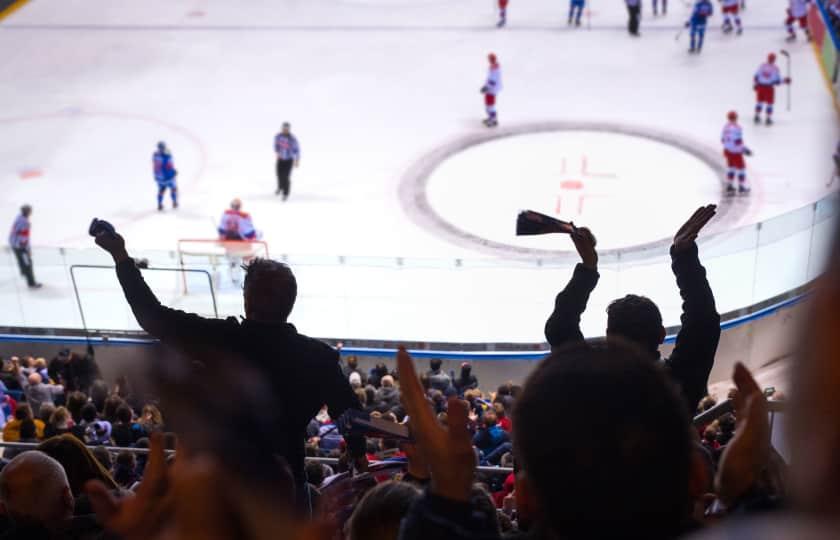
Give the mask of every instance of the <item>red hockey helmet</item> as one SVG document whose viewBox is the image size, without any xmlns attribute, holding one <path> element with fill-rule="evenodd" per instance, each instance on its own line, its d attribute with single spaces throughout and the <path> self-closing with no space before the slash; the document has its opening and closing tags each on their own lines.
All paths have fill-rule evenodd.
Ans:
<svg viewBox="0 0 840 540">
<path fill-rule="evenodd" d="M 776 59 L 776 54 L 774 53 L 769 53 L 767 59 L 769 63 L 774 63 Z"/>
<path fill-rule="evenodd" d="M 494 53 L 490 53 L 488 56 L 488 59 L 491 64 L 496 64 L 497 62 L 497 58 L 495 54 Z"/>
<path fill-rule="evenodd" d="M 727 115 L 727 119 L 730 121 L 736 121 L 738 117 L 737 112 L 733 111 L 729 111 Z"/>
</svg>

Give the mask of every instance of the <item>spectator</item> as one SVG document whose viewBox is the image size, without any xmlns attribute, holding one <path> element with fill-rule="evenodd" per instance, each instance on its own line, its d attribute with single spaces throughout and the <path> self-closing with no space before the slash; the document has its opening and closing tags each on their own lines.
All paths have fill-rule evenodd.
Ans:
<svg viewBox="0 0 840 540">
<path fill-rule="evenodd" d="M 389 374 L 387 367 L 384 363 L 377 363 L 369 372 L 368 383 L 375 388 L 379 388 L 381 385 L 381 378 Z"/>
<path fill-rule="evenodd" d="M 408 512 L 409 508 L 420 496 L 420 492 L 413 484 L 405 482 L 387 481 L 376 485 L 365 494 L 354 510 L 347 525 L 348 540 L 396 540 L 399 535 L 401 521 Z"/>
<path fill-rule="evenodd" d="M 136 441 L 146 433 L 140 425 L 133 422 L 133 413 L 130 407 L 126 403 L 121 403 L 116 410 L 115 417 L 115 421 L 112 425 L 111 435 L 115 445 L 119 447 L 128 447 L 133 446 Z"/>
<path fill-rule="evenodd" d="M 544 538 L 632 538 L 661 539 L 674 538 L 691 529 L 689 481 L 692 464 L 689 417 L 683 401 L 664 373 L 635 349 L 614 342 L 604 345 L 580 345 L 555 351 L 530 374 L 514 411 L 514 434 L 520 470 L 515 491 L 520 510 L 538 509 L 536 526 Z M 471 538 L 500 538 L 489 523 L 472 515 L 470 495 L 474 471 L 474 460 L 467 430 L 467 405 L 453 399 L 449 403 L 449 430 L 436 425 L 423 399 L 410 357 L 403 351 L 397 356 L 405 406 L 412 419 L 417 446 L 431 466 L 432 488 L 412 509 L 403 525 L 401 539 L 428 538 L 466 539 Z"/>
<path fill-rule="evenodd" d="M 23 443 L 39 443 L 38 439 L 36 435 L 36 427 L 32 419 L 25 419 L 21 421 L 19 433 L 20 433 L 20 439 L 16 442 Z M 6 459 L 11 459 L 27 450 L 23 449 L 5 449 L 3 456 Z"/>
<path fill-rule="evenodd" d="M 472 365 L 468 362 L 462 362 L 460 374 L 453 382 L 453 383 L 458 395 L 463 396 L 465 391 L 478 388 L 478 381 L 476 376 L 472 372 Z"/>
<path fill-rule="evenodd" d="M 72 419 L 68 409 L 62 406 L 55 409 L 45 427 L 44 434 L 45 440 L 55 436 L 70 432 L 71 430 Z"/>
<path fill-rule="evenodd" d="M 287 322 L 297 295 L 297 283 L 290 269 L 283 263 L 258 258 L 248 265 L 243 287 L 245 318 L 241 323 L 234 318 L 223 320 L 208 319 L 162 306 L 143 279 L 133 260 L 129 257 L 122 236 L 106 232 L 96 237 L 96 243 L 112 255 L 122 288 L 140 326 L 163 343 L 202 359 L 203 379 L 230 385 L 226 369 L 231 355 L 240 356 L 250 370 L 258 370 L 268 387 L 258 395 L 272 404 L 259 411 L 250 411 L 250 421 L 273 426 L 272 430 L 255 430 L 251 435 L 267 437 L 265 443 L 253 446 L 267 454 L 285 458 L 302 497 L 305 488 L 304 467 L 304 434 L 309 421 L 326 402 L 332 416 L 337 417 L 350 408 L 359 409 L 358 400 L 340 371 L 338 353 L 328 345 L 300 334 Z M 364 458 L 363 437 L 348 437 L 349 452 L 356 458 Z"/>
<path fill-rule="evenodd" d="M 93 516 L 74 517 L 74 500 L 64 468 L 58 461 L 41 452 L 32 451 L 22 453 L 6 465 L 0 475 L 0 499 L 13 526 L 2 538 L 11 540 L 22 539 L 30 540 L 38 538 L 63 539 L 72 539 L 94 538 L 102 531 Z"/>
<path fill-rule="evenodd" d="M 354 391 L 362 388 L 362 383 L 361 376 L 358 372 L 354 371 L 355 372 L 351 372 L 348 378 L 348 381 L 351 387 Z"/>
<path fill-rule="evenodd" d="M 367 384 L 367 378 L 360 368 L 358 366 L 358 358 L 355 356 L 350 356 L 347 358 L 346 365 L 342 369 L 348 379 L 352 376 L 353 372 L 354 373 L 358 374 L 360 385 L 364 385 Z"/>
<path fill-rule="evenodd" d="M 24 381 L 24 394 L 33 411 L 40 411 L 41 405 L 45 403 L 53 404 L 57 398 L 63 394 L 64 390 L 62 386 L 44 383 L 41 374 L 37 372 L 32 372 Z"/>
<path fill-rule="evenodd" d="M 719 418 L 718 422 L 719 430 L 717 436 L 717 441 L 720 446 L 726 446 L 732 438 L 734 436 L 736 424 L 736 419 L 734 415 L 730 413 L 727 413 Z"/>
<path fill-rule="evenodd" d="M 473 445 L 481 451 L 487 462 L 496 465 L 504 452 L 510 451 L 510 446 L 504 444 L 510 442 L 510 437 L 498 424 L 498 420 L 494 410 L 489 410 L 482 416 L 482 424 L 480 428 L 473 438 Z M 496 452 L 503 448 L 502 452 Z"/>
<path fill-rule="evenodd" d="M 442 363 L 442 359 L 429 359 L 430 370 L 426 374 L 428 379 L 430 388 L 437 390 L 445 394 L 449 391 L 449 389 L 452 384 L 451 378 L 441 370 Z"/>
<path fill-rule="evenodd" d="M 42 439 L 44 435 L 45 424 L 40 419 L 33 419 L 32 411 L 29 405 L 25 403 L 22 403 L 17 406 L 13 420 L 7 422 L 3 429 L 3 440 L 6 442 L 20 442 L 21 438 L 21 424 L 27 420 L 32 421 L 35 427 L 37 439 Z"/>
<path fill-rule="evenodd" d="M 502 429 L 509 434 L 512 430 L 512 423 L 505 409 L 504 405 L 500 402 L 494 402 L 494 411 L 496 415 L 498 426 Z"/>
<path fill-rule="evenodd" d="M 42 403 L 38 411 L 37 418 L 46 424 L 48 426 L 49 420 L 56 409 L 56 406 L 50 402 Z"/>
<path fill-rule="evenodd" d="M 117 410 L 124 402 L 122 398 L 115 394 L 113 394 L 108 396 L 105 401 L 104 408 L 102 412 L 102 418 L 113 424 L 116 420 L 116 414 Z"/>
<path fill-rule="evenodd" d="M 112 457 L 110 453 L 104 445 L 95 446 L 91 451 L 96 459 L 106 470 L 111 471 L 113 466 Z"/>
<path fill-rule="evenodd" d="M 154 404 L 147 404 L 143 406 L 141 417 L 138 422 L 140 426 L 147 435 L 157 431 L 164 431 L 164 421 L 160 411 Z"/>
<path fill-rule="evenodd" d="M 72 419 L 75 424 L 79 424 L 82 422 L 81 411 L 84 406 L 88 401 L 87 395 L 78 391 L 73 391 L 67 397 L 66 406 L 71 415 Z"/>
<path fill-rule="evenodd" d="M 362 410 L 365 410 L 367 405 L 367 392 L 362 388 L 358 388 L 354 390 L 357 397 L 361 406 Z"/>
<path fill-rule="evenodd" d="M 664 360 L 665 368 L 681 388 L 688 410 L 693 412 L 706 392 L 707 380 L 712 367 L 720 335 L 720 317 L 716 310 L 714 296 L 706 278 L 706 273 L 698 258 L 698 249 L 694 239 L 715 214 L 716 206 L 710 205 L 698 209 L 676 234 L 670 250 L 672 266 L 683 301 L 682 323 L 671 357 Z M 578 228 L 571 236 L 582 262 L 576 266 L 572 277 L 566 288 L 557 295 L 554 309 L 545 326 L 545 335 L 553 350 L 564 345 L 584 340 L 579 325 L 590 294 L 598 282 L 597 255 L 594 236 L 586 228 Z M 611 303 L 607 309 L 608 318 L 606 333 L 608 338 L 620 337 L 628 340 L 640 347 L 650 359 L 660 362 L 659 346 L 664 341 L 665 333 L 659 308 L 650 300 L 638 295 L 628 295 Z"/>
<path fill-rule="evenodd" d="M 86 354 L 82 355 L 72 352 L 68 349 L 62 350 L 48 365 L 49 378 L 63 385 L 66 391 L 72 392 L 77 391 L 88 393 L 93 383 L 99 376 L 99 369 L 95 361 L 93 346 L 88 346 Z"/>
<path fill-rule="evenodd" d="M 118 453 L 113 468 L 113 478 L 119 486 L 125 489 L 131 489 L 134 484 L 139 480 L 136 473 L 137 465 L 135 453 L 123 450 Z"/>
<path fill-rule="evenodd" d="M 91 480 L 98 480 L 104 483 L 111 491 L 119 488 L 109 473 L 82 442 L 72 435 L 64 434 L 42 442 L 37 449 L 58 461 L 63 467 L 66 472 L 72 494 L 77 498 L 77 509 L 76 514 L 90 513 L 84 495 L 84 484 Z"/>
<path fill-rule="evenodd" d="M 376 392 L 375 399 L 378 410 L 389 410 L 398 404 L 400 399 L 399 391 L 395 386 L 394 377 L 387 375 L 381 378 L 381 387 Z"/>
</svg>

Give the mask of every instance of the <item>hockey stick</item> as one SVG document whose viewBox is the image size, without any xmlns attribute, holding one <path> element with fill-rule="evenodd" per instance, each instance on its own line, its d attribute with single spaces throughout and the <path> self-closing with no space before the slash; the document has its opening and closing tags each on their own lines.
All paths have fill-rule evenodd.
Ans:
<svg viewBox="0 0 840 540">
<path fill-rule="evenodd" d="M 675 41 L 679 41 L 685 29 L 685 27 L 682 27 L 678 32 L 675 37 Z"/>
<path fill-rule="evenodd" d="M 790 55 L 788 51 L 784 49 L 780 50 L 780 54 L 784 56 L 786 60 L 786 77 L 789 82 L 791 79 L 791 59 Z M 787 112 L 791 111 L 791 84 L 792 83 L 788 82 L 787 87 Z"/>
</svg>

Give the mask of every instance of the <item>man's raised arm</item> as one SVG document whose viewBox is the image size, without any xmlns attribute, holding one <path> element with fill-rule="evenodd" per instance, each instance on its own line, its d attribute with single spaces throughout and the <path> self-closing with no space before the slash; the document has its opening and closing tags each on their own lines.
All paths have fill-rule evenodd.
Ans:
<svg viewBox="0 0 840 540">
<path fill-rule="evenodd" d="M 591 232 L 585 228 L 578 228 L 570 235 L 581 258 L 581 263 L 576 265 L 572 278 L 564 289 L 556 296 L 554 310 L 548 319 L 545 326 L 545 337 L 553 349 L 572 342 L 583 341 L 584 337 L 580 329 L 580 318 L 586 307 L 590 294 L 597 284 L 599 277 L 597 269 L 598 257 L 595 247 L 596 241 Z"/>
<path fill-rule="evenodd" d="M 689 411 L 693 412 L 699 402 L 705 394 L 708 377 L 712 368 L 720 336 L 720 316 L 717 311 L 713 293 L 706 277 L 706 272 L 699 259 L 698 247 L 695 241 L 700 230 L 709 222 L 716 212 L 715 204 L 698 209 L 695 213 L 676 235 L 671 250 L 672 266 L 683 302 L 681 320 L 681 328 L 677 336 L 674 350 L 667 363 L 675 377 L 679 382 L 689 407 Z"/>
<path fill-rule="evenodd" d="M 119 234 L 104 232 L 95 237 L 95 242 L 112 256 L 116 265 L 117 276 L 126 298 L 140 326 L 148 333 L 165 343 L 173 345 L 194 345 L 198 339 L 205 344 L 223 337 L 212 330 L 212 326 L 219 325 L 220 330 L 225 321 L 205 318 L 163 306 L 156 297 L 143 278 L 133 259 L 127 253 L 124 240 Z"/>
</svg>

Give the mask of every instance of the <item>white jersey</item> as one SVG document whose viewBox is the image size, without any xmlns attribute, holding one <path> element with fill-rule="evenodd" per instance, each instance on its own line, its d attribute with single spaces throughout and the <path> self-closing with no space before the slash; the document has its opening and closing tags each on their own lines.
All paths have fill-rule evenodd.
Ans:
<svg viewBox="0 0 840 540">
<path fill-rule="evenodd" d="M 723 8 L 734 7 L 740 6 L 739 5 L 740 0 L 721 0 L 721 4 Z"/>
<path fill-rule="evenodd" d="M 739 154 L 744 152 L 743 134 L 742 129 L 736 122 L 728 122 L 723 129 L 721 140 L 725 150 L 731 153 Z"/>
<path fill-rule="evenodd" d="M 226 240 L 252 240 L 256 238 L 256 233 L 250 214 L 236 210 L 230 209 L 223 213 L 218 230 L 220 237 Z"/>
<path fill-rule="evenodd" d="M 774 64 L 768 62 L 761 65 L 755 75 L 754 80 L 758 85 L 769 86 L 781 84 L 781 75 L 778 67 Z"/>
<path fill-rule="evenodd" d="M 487 78 L 485 85 L 485 92 L 492 95 L 496 95 L 502 90 L 502 83 L 500 66 L 497 64 L 489 67 Z"/>
<path fill-rule="evenodd" d="M 806 16 L 808 7 L 809 0 L 789 0 L 789 6 L 790 12 L 793 17 L 798 18 Z"/>
</svg>

